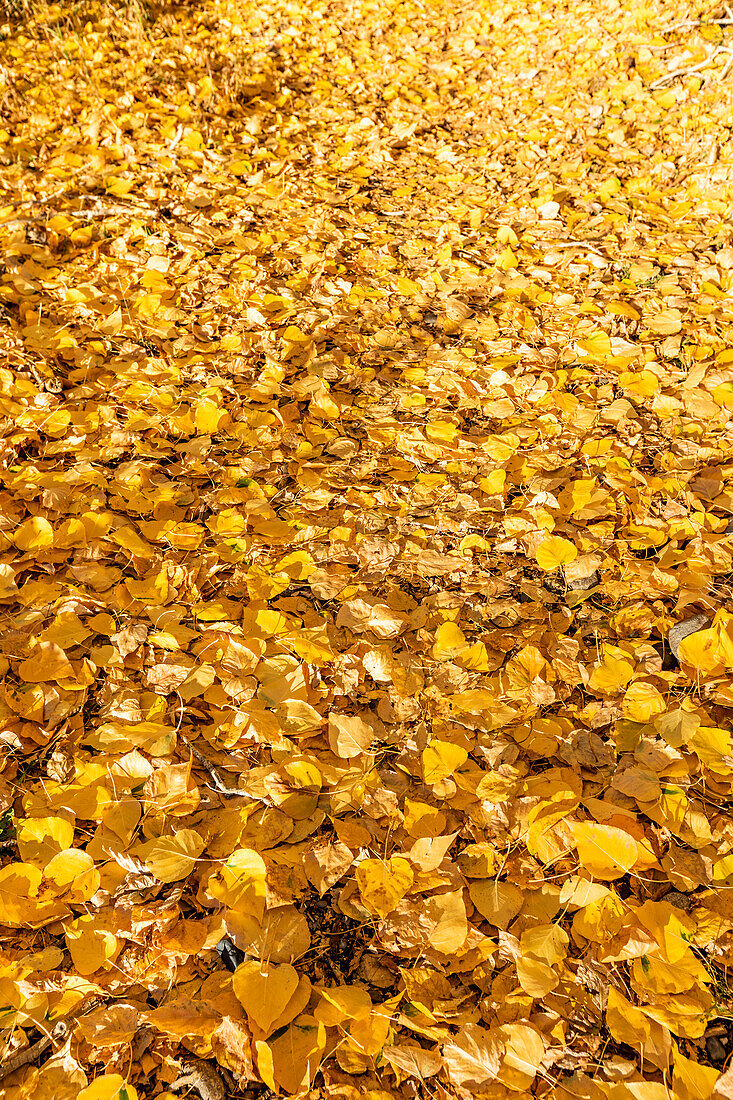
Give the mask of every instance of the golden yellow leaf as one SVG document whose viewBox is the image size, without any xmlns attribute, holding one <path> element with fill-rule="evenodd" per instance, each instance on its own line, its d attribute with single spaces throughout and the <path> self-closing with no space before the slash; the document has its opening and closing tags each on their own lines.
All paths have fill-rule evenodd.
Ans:
<svg viewBox="0 0 733 1100">
<path fill-rule="evenodd" d="M 372 1011 L 372 1001 L 367 990 L 361 986 L 355 985 L 347 985 L 338 987 L 331 987 L 323 990 L 320 1001 L 313 1010 L 313 1016 L 326 1027 L 338 1026 L 345 1021 L 368 1016 Z"/>
<path fill-rule="evenodd" d="M 632 1005 L 613 985 L 608 988 L 608 1001 L 606 1010 L 608 1027 L 615 1041 L 626 1043 L 635 1047 L 647 1040 L 650 1034 L 650 1023 L 647 1017 L 637 1008 Z"/>
<path fill-rule="evenodd" d="M 456 623 L 451 621 L 447 621 L 439 626 L 436 632 L 434 644 L 432 650 L 432 654 L 437 660 L 446 659 L 452 660 L 457 655 L 464 651 L 467 645 L 465 636 Z"/>
<path fill-rule="evenodd" d="M 558 986 L 560 980 L 558 974 L 554 968 L 548 964 L 537 959 L 523 957 L 519 957 L 516 963 L 518 980 L 521 987 L 526 994 L 532 998 L 541 999 Z"/>
<path fill-rule="evenodd" d="M 88 976 L 106 967 L 116 959 L 122 947 L 122 943 L 110 928 L 112 913 L 108 913 L 98 916 L 87 914 L 78 917 L 66 925 L 66 943 L 76 969 L 82 976 Z"/>
<path fill-rule="evenodd" d="M 311 1016 L 301 1015 L 284 1032 L 269 1043 L 272 1059 L 272 1075 L 276 1083 L 287 1092 L 293 1094 L 309 1088 L 320 1065 L 326 1046 L 326 1034 L 324 1026 Z"/>
<path fill-rule="evenodd" d="M 329 743 L 333 752 L 340 758 L 347 759 L 357 757 L 368 750 L 374 737 L 374 731 L 370 725 L 357 715 L 338 714 L 333 712 L 329 716 L 329 726 L 328 731 Z"/>
<path fill-rule="evenodd" d="M 385 917 L 393 910 L 411 887 L 414 879 L 412 868 L 407 860 L 398 856 L 393 856 L 388 860 L 370 858 L 362 861 L 357 868 L 355 876 L 359 889 L 362 902 L 366 909 L 380 917 Z"/>
<path fill-rule="evenodd" d="M 56 895 L 72 903 L 79 904 L 87 902 L 95 895 L 101 884 L 101 876 L 95 867 L 93 857 L 88 853 L 75 848 L 69 848 L 55 854 L 44 867 L 44 881 L 51 887 Z"/>
<path fill-rule="evenodd" d="M 602 660 L 594 667 L 589 680 L 589 687 L 593 690 L 605 695 L 615 695 L 627 685 L 633 676 L 634 666 L 626 653 L 618 647 L 605 645 L 602 651 Z"/>
<path fill-rule="evenodd" d="M 298 972 L 288 964 L 274 966 L 267 962 L 259 962 L 252 960 L 243 962 L 236 970 L 232 978 L 232 986 L 237 997 L 250 1018 L 262 1030 L 265 1039 L 270 1034 L 273 1023 L 280 1017 L 295 994 L 298 986 Z"/>
<path fill-rule="evenodd" d="M 18 666 L 18 675 L 27 682 L 42 682 L 75 679 L 73 666 L 60 646 L 53 642 L 39 641 L 32 650 L 31 655 Z"/>
<path fill-rule="evenodd" d="M 636 722 L 648 722 L 665 711 L 666 707 L 664 698 L 657 688 L 652 684 L 644 681 L 636 681 L 627 688 L 622 704 L 624 717 Z"/>
<path fill-rule="evenodd" d="M 172 836 L 159 838 L 147 849 L 145 860 L 146 865 L 159 881 L 169 883 L 186 878 L 193 870 L 197 860 L 205 846 L 204 840 L 196 831 L 189 829 L 180 829 Z"/>
<path fill-rule="evenodd" d="M 605 880 L 611 880 L 623 877 L 639 860 L 639 848 L 635 839 L 628 833 L 618 827 L 586 821 L 587 822 L 572 822 L 571 827 L 577 848 L 580 863 L 592 876 Z"/>
<path fill-rule="evenodd" d="M 54 537 L 53 527 L 47 519 L 37 516 L 33 516 L 20 524 L 15 531 L 14 538 L 15 545 L 23 552 L 29 553 L 45 549 L 52 546 Z"/>
<path fill-rule="evenodd" d="M 437 783 L 451 775 L 464 764 L 468 757 L 468 751 L 461 746 L 453 743 L 439 740 L 434 740 L 423 750 L 422 757 L 423 776 L 426 783 L 431 784 Z"/>
<path fill-rule="evenodd" d="M 115 1073 L 97 1075 L 92 1084 L 78 1092 L 77 1100 L 138 1100 L 138 1091 L 119 1074 Z"/>
<path fill-rule="evenodd" d="M 656 332 L 667 335 L 679 332 L 682 326 L 681 314 L 678 309 L 670 308 L 659 312 L 648 318 L 647 323 L 650 328 Z"/>
<path fill-rule="evenodd" d="M 523 905 L 523 895 L 521 890 L 512 883 L 491 879 L 470 882 L 469 893 L 471 900 L 481 915 L 490 923 L 501 929 L 506 930 Z"/>
<path fill-rule="evenodd" d="M 536 554 L 538 566 L 547 571 L 554 571 L 562 566 L 575 560 L 578 552 L 574 544 L 568 540 L 558 536 L 549 536 L 537 547 Z"/>
<path fill-rule="evenodd" d="M 44 818 L 28 818 L 18 821 L 16 827 L 16 835 L 19 853 L 23 862 L 34 864 L 43 869 L 52 857 L 63 850 L 71 847 L 75 831 L 73 822 L 61 817 L 46 817 Z"/>
</svg>

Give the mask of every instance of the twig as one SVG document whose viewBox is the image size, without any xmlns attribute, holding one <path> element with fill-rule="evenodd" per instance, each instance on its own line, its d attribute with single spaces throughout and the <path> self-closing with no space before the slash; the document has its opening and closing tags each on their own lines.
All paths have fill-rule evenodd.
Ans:
<svg viewBox="0 0 733 1100">
<path fill-rule="evenodd" d="M 472 263 L 480 268 L 488 269 L 494 265 L 487 261 L 477 254 L 464 249 L 456 249 L 454 254 L 460 258 Z"/>
<path fill-rule="evenodd" d="M 24 368 L 32 377 L 41 390 L 46 389 L 48 392 L 57 394 L 63 392 L 63 384 L 60 379 L 54 377 L 48 378 L 42 376 L 33 362 L 27 362 Z"/>
<path fill-rule="evenodd" d="M 724 80 L 733 66 L 733 53 L 732 51 L 722 70 L 718 74 L 717 78 L 720 81 Z"/>
<path fill-rule="evenodd" d="M 589 241 L 583 240 L 572 240 L 564 242 L 555 241 L 545 242 L 536 241 L 534 246 L 544 249 L 553 249 L 558 250 L 570 248 L 581 248 L 607 259 L 606 254 Z"/>
<path fill-rule="evenodd" d="M 173 138 L 168 148 L 168 152 L 173 152 L 183 137 L 184 129 L 183 125 L 179 125 Z"/>
<path fill-rule="evenodd" d="M 228 788 L 221 780 L 217 770 L 203 754 L 179 731 L 178 735 L 180 739 L 189 749 L 194 757 L 207 771 L 213 783 L 212 788 L 224 797 L 241 797 L 271 806 L 273 802 L 262 796 L 257 796 L 238 788 Z"/>
<path fill-rule="evenodd" d="M 16 1070 L 36 1060 L 54 1043 L 59 1043 L 65 1040 L 69 1033 L 69 1024 L 77 1018 L 88 1013 L 103 1003 L 102 998 L 96 997 L 81 1008 L 74 1011 L 62 1019 L 56 1022 L 50 1033 L 44 1036 L 34 1044 L 20 1051 L 3 1061 L 0 1065 L 0 1081 Z"/>
<path fill-rule="evenodd" d="M 720 52 L 730 52 L 728 47 L 716 46 L 712 52 L 702 61 L 695 65 L 690 67 L 673 70 L 649 85 L 649 90 L 653 91 L 661 87 L 665 84 L 681 76 L 686 76 L 692 74 L 701 70 L 708 66 Z M 729 65 L 724 66 L 724 72 L 727 72 Z"/>
<path fill-rule="evenodd" d="M 717 19 L 691 19 L 683 20 L 671 26 L 660 31 L 660 35 L 667 35 L 679 30 L 693 29 L 702 26 L 726 26 L 733 25 L 733 14 L 727 3 L 725 6 L 728 17 Z"/>
<path fill-rule="evenodd" d="M 182 1064 L 183 1074 L 168 1087 L 173 1091 L 194 1088 L 199 1094 L 202 1100 L 226 1100 L 227 1093 L 216 1062 L 207 1061 L 202 1059 L 197 1059 Z"/>
</svg>

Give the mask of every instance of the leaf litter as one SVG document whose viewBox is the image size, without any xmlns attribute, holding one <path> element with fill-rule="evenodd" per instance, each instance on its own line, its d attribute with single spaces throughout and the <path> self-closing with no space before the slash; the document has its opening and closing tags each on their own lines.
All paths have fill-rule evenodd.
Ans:
<svg viewBox="0 0 733 1100">
<path fill-rule="evenodd" d="M 0 18 L 2 136 L 0 638 L 2 1095 L 11 1099 L 303 1095 L 357 1099 L 541 1096 L 559 1100 L 724 1100 L 732 1094 L 733 1004 L 727 978 L 732 942 L 733 493 L 730 127 L 733 16 L 726 6 L 544 0 L 264 3 L 207 0 L 195 5 L 5 0 Z"/>
</svg>

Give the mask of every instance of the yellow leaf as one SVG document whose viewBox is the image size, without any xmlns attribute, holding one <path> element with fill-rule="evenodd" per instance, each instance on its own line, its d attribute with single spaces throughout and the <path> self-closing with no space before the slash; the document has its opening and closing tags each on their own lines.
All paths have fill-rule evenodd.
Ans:
<svg viewBox="0 0 733 1100">
<path fill-rule="evenodd" d="M 389 860 L 371 859 L 363 860 L 356 869 L 355 879 L 359 888 L 362 903 L 366 909 L 382 918 L 392 912 L 413 884 L 414 877 L 412 869 L 408 861 L 400 856 L 392 856 Z"/>
<path fill-rule="evenodd" d="M 505 1041 L 505 1050 L 498 1076 L 500 1081 L 512 1090 L 522 1090 L 530 1088 L 535 1078 L 545 1052 L 545 1046 L 541 1033 L 534 1027 L 526 1023 L 515 1022 L 501 1026 L 499 1030 Z"/>
<path fill-rule="evenodd" d="M 264 1034 L 264 1039 L 270 1034 L 273 1023 L 280 1017 L 293 997 L 298 987 L 298 972 L 289 964 L 274 966 L 267 962 L 249 960 L 239 965 L 232 978 L 232 987 L 237 998 L 249 1016 Z"/>
<path fill-rule="evenodd" d="M 399 276 L 394 279 L 393 284 L 395 291 L 401 295 L 412 296 L 419 292 L 420 288 L 418 284 L 411 280 L 402 276 Z"/>
<path fill-rule="evenodd" d="M 518 262 L 512 248 L 507 245 L 502 252 L 496 261 L 496 265 L 499 270 L 510 270 L 518 267 Z"/>
<path fill-rule="evenodd" d="M 577 557 L 578 551 L 574 544 L 568 540 L 558 536 L 549 536 L 537 547 L 536 554 L 537 563 L 543 570 L 552 571 L 571 562 Z"/>
<path fill-rule="evenodd" d="M 322 990 L 320 1001 L 313 1010 L 313 1016 L 326 1027 L 338 1026 L 348 1020 L 369 1016 L 372 1012 L 373 1007 L 371 998 L 367 990 L 361 986 L 351 985 L 331 987 Z"/>
<path fill-rule="evenodd" d="M 450 698 L 451 707 L 455 710 L 472 714 L 480 714 L 498 706 L 498 700 L 492 692 L 484 689 L 472 689 L 457 693 Z"/>
<path fill-rule="evenodd" d="M 700 630 L 685 636 L 679 644 L 678 651 L 680 663 L 692 667 L 696 673 L 714 675 L 719 675 L 726 670 L 733 668 L 733 626 L 726 613 L 718 613 L 712 627 Z"/>
<path fill-rule="evenodd" d="M 35 646 L 30 657 L 23 661 L 18 668 L 18 674 L 24 681 L 32 683 L 74 679 L 74 669 L 61 647 L 52 642 L 40 641 Z"/>
<path fill-rule="evenodd" d="M 443 1045 L 444 1062 L 451 1084 L 460 1088 L 463 1094 L 470 1096 L 480 1095 L 484 1086 L 496 1079 L 500 1071 L 502 1057 L 506 1049 L 506 1043 L 499 1029 L 488 1029 L 469 1023 L 461 1028 L 458 1033 Z"/>
<path fill-rule="evenodd" d="M 301 1015 L 285 1031 L 269 1043 L 272 1059 L 272 1073 L 275 1082 L 288 1093 L 293 1094 L 307 1091 L 310 1087 L 321 1063 L 326 1047 L 326 1032 L 324 1026 L 311 1016 Z"/>
<path fill-rule="evenodd" d="M 648 397 L 654 395 L 659 388 L 659 380 L 655 374 L 650 371 L 643 370 L 635 372 L 623 372 L 619 378 L 619 383 L 625 392 L 641 397 Z"/>
<path fill-rule="evenodd" d="M 524 899 L 522 891 L 513 883 L 496 880 L 482 879 L 469 883 L 469 895 L 476 908 L 488 922 L 505 931 L 521 909 Z"/>
<path fill-rule="evenodd" d="M 533 958 L 553 966 L 566 957 L 569 940 L 568 933 L 559 925 L 552 924 L 548 925 L 540 925 L 523 932 L 520 938 L 520 949 L 523 956 Z"/>
<path fill-rule="evenodd" d="M 497 235 L 497 239 L 499 243 L 515 246 L 519 244 L 519 240 L 514 230 L 510 226 L 504 225 L 498 226 Z"/>
<path fill-rule="evenodd" d="M 212 665 L 202 664 L 193 670 L 179 686 L 177 690 L 181 698 L 186 702 L 203 694 L 214 682 L 216 678 L 216 672 Z"/>
<path fill-rule="evenodd" d="M 431 1050 L 421 1047 L 414 1043 L 401 1043 L 393 1046 L 388 1045 L 383 1048 L 382 1053 L 387 1062 L 396 1070 L 401 1072 L 407 1078 L 414 1077 L 419 1081 L 423 1081 L 439 1072 L 444 1064 L 440 1055 Z M 402 1079 L 401 1074 L 396 1073 L 398 1086 Z"/>
<path fill-rule="evenodd" d="M 185 134 L 181 142 L 181 147 L 191 151 L 201 151 L 204 147 L 204 142 L 202 134 L 196 130 L 190 129 Z"/>
<path fill-rule="evenodd" d="M 194 411 L 194 423 L 199 434 L 213 434 L 220 430 L 227 419 L 228 415 L 217 403 L 209 399 L 204 399 L 196 403 Z"/>
<path fill-rule="evenodd" d="M 371 1013 L 357 1017 L 348 1024 L 349 1042 L 349 1048 L 356 1054 L 357 1058 L 377 1055 L 381 1050 L 389 1038 L 391 1029 L 391 1011 L 395 1006 L 395 1002 L 387 1002 L 381 1005 L 375 1005 Z"/>
<path fill-rule="evenodd" d="M 428 897 L 425 906 L 425 916 L 431 927 L 428 938 L 430 945 L 437 951 L 449 954 L 459 950 L 464 944 L 469 931 L 466 907 L 462 889 Z M 429 843 L 426 841 L 417 841 L 417 845 Z"/>
<path fill-rule="evenodd" d="M 704 726 L 699 726 L 692 733 L 688 739 L 688 746 L 695 753 L 702 764 L 718 775 L 727 776 L 733 773 L 733 737 L 730 731 L 718 727 Z"/>
<path fill-rule="evenodd" d="M 108 925 L 112 918 L 110 909 L 109 914 L 96 916 L 85 913 L 71 922 L 66 926 L 66 941 L 75 969 L 83 976 L 88 976 L 112 962 L 120 952 L 122 945 Z"/>
<path fill-rule="evenodd" d="M 573 920 L 573 931 L 594 942 L 600 943 L 620 930 L 625 913 L 622 901 L 599 883 L 591 883 L 587 880 L 580 880 L 588 898 L 581 898 L 579 902 L 584 907 L 576 913 Z M 602 895 L 587 893 L 589 889 L 606 891 Z"/>
<path fill-rule="evenodd" d="M 586 338 L 577 341 L 578 351 L 591 361 L 604 362 L 608 357 L 612 355 L 612 349 L 610 336 L 604 330 L 597 330 Z"/>
<path fill-rule="evenodd" d="M 641 681 L 637 681 L 629 686 L 625 694 L 622 707 L 624 717 L 635 722 L 649 722 L 656 716 L 662 714 L 666 710 L 664 698 L 654 685 Z"/>
<path fill-rule="evenodd" d="M 266 887 L 266 864 L 257 851 L 241 848 L 234 851 L 224 866 L 210 876 L 207 885 L 208 894 L 229 908 L 248 913 L 259 922 L 264 914 Z"/>
<path fill-rule="evenodd" d="M 203 838 L 192 829 L 181 829 L 173 836 L 161 838 L 155 841 L 147 851 L 145 859 L 146 866 L 159 881 L 167 883 L 178 881 L 188 876 L 194 868 L 196 860 L 206 846 Z"/>
<path fill-rule="evenodd" d="M 505 469 L 496 469 L 491 472 L 477 481 L 478 487 L 485 493 L 492 495 L 500 494 L 503 492 L 507 475 Z"/>
<path fill-rule="evenodd" d="M 253 1045 L 255 1049 L 258 1070 L 263 1081 L 271 1091 L 275 1092 L 277 1088 L 274 1077 L 274 1067 L 272 1051 L 266 1042 L 262 1040 L 255 1040 Z"/>
<path fill-rule="evenodd" d="M 65 818 L 57 817 L 46 817 L 42 818 L 24 819 L 17 822 L 16 835 L 19 853 L 24 863 L 31 863 L 43 868 L 55 854 L 71 847 L 74 835 L 74 824 Z"/>
<path fill-rule="evenodd" d="M 69 911 L 64 904 L 56 900 L 39 900 L 38 895 L 42 874 L 40 868 L 24 863 L 10 863 L 0 869 L 0 923 L 18 927 L 40 927 L 67 916 Z"/>
<path fill-rule="evenodd" d="M 90 730 L 83 739 L 84 744 L 108 752 L 124 752 L 133 747 L 141 748 L 153 755 L 165 755 L 175 749 L 176 737 L 175 728 L 156 721 L 145 721 L 130 723 L 118 720 L 112 720 Z"/>
<path fill-rule="evenodd" d="M 368 750 L 374 737 L 374 732 L 371 726 L 360 717 L 356 715 L 352 716 L 332 712 L 329 716 L 329 726 L 328 731 L 329 743 L 333 752 L 342 759 L 350 759 L 359 756 Z"/>
<path fill-rule="evenodd" d="M 589 687 L 593 690 L 605 695 L 616 695 L 629 683 L 634 671 L 634 666 L 626 653 L 617 647 L 607 645 L 603 646 L 601 663 L 594 668 L 589 679 Z"/>
<path fill-rule="evenodd" d="M 465 763 L 468 757 L 468 751 L 461 746 L 453 743 L 439 740 L 432 740 L 422 753 L 423 780 L 428 784 L 435 784 L 450 776 Z"/>
<path fill-rule="evenodd" d="M 138 1094 L 135 1088 L 127 1082 L 120 1074 L 113 1073 L 109 1074 L 103 1074 L 95 1078 L 91 1085 L 81 1090 L 77 1096 L 77 1100 L 138 1100 Z"/>
<path fill-rule="evenodd" d="M 580 864 L 593 876 L 605 880 L 612 880 L 622 877 L 635 865 L 639 857 L 639 849 L 637 843 L 630 834 L 614 826 L 604 825 L 593 822 L 572 822 L 571 826 L 577 847 Z"/>
<path fill-rule="evenodd" d="M 130 526 L 120 528 L 112 533 L 110 538 L 124 549 L 129 551 L 132 555 L 145 558 L 154 556 L 154 549 Z"/>
<path fill-rule="evenodd" d="M 44 549 L 53 545 L 53 526 L 43 517 L 35 516 L 26 520 L 18 526 L 13 536 L 14 544 L 22 551 L 28 553 Z"/>
<path fill-rule="evenodd" d="M 90 900 L 99 889 L 101 878 L 94 865 L 94 860 L 88 853 L 77 848 L 69 848 L 54 855 L 44 869 L 44 881 L 53 887 L 53 891 L 56 895 L 73 904 L 79 904 Z"/>
<path fill-rule="evenodd" d="M 626 1043 L 633 1047 L 637 1047 L 647 1041 L 650 1035 L 650 1022 L 642 1012 L 631 1004 L 612 984 L 608 989 L 608 999 L 606 1013 L 607 1024 L 612 1037 L 618 1042 Z"/>
<path fill-rule="evenodd" d="M 441 624 L 436 631 L 435 642 L 432 649 L 432 655 L 436 660 L 451 659 L 467 647 L 466 638 L 456 623 L 452 621 L 448 621 Z"/>
<path fill-rule="evenodd" d="M 458 429 L 455 423 L 445 420 L 433 420 L 427 424 L 425 429 L 428 439 L 439 443 L 452 444 L 458 434 Z"/>
<path fill-rule="evenodd" d="M 286 573 L 290 580 L 307 580 L 315 570 L 316 566 L 312 556 L 307 551 L 296 551 L 288 554 L 279 561 L 276 566 L 276 570 Z"/>
<path fill-rule="evenodd" d="M 273 963 L 293 963 L 302 958 L 308 950 L 311 941 L 306 917 L 292 905 L 282 906 L 264 913 L 261 919 L 253 917 L 252 906 L 248 905 L 240 909 L 227 911 L 227 926 L 241 948 L 254 957 Z"/>
<path fill-rule="evenodd" d="M 649 318 L 647 324 L 652 330 L 661 334 L 668 335 L 680 332 L 682 327 L 682 315 L 678 309 L 672 308 L 661 311 Z"/>
<path fill-rule="evenodd" d="M 446 824 L 446 818 L 443 812 L 423 802 L 417 802 L 406 796 L 404 806 L 404 817 L 403 826 L 407 834 L 415 838 L 435 837 L 441 834 Z"/>
<path fill-rule="evenodd" d="M 117 176 L 110 176 L 105 181 L 105 188 L 111 194 L 118 197 L 123 197 L 129 193 L 133 188 L 136 182 L 134 178 L 125 178 Z"/>
<path fill-rule="evenodd" d="M 720 1077 L 719 1071 L 713 1067 L 703 1065 L 686 1057 L 680 1052 L 678 1046 L 673 1046 L 673 1082 L 674 1096 L 680 1100 L 709 1100 L 714 1094 L 715 1086 Z"/>
<path fill-rule="evenodd" d="M 531 958 L 519 957 L 516 961 L 518 981 L 524 992 L 529 996 L 536 999 L 541 999 L 558 986 L 560 979 L 555 969 L 546 963 Z"/>
<path fill-rule="evenodd" d="M 674 89 L 658 90 L 654 94 L 654 98 L 658 105 L 666 110 L 672 108 L 677 101 L 677 98 Z"/>
<path fill-rule="evenodd" d="M 639 320 L 641 316 L 637 308 L 630 303 L 620 300 L 613 300 L 608 302 L 606 308 L 613 314 L 619 316 L 624 316 L 632 319 Z"/>
</svg>

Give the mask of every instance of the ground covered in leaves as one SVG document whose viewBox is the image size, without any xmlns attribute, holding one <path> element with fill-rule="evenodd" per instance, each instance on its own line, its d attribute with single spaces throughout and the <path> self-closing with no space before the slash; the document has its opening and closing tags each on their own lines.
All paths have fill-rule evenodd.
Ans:
<svg viewBox="0 0 733 1100">
<path fill-rule="evenodd" d="M 731 139 L 733 12 L 656 0 L 262 0 L 128 6 L 5 0 L 1 7 L 0 468 L 0 991 L 1 1094 L 9 1100 L 88 1100 L 290 1094 L 353 1100 L 497 1100 L 531 1095 L 563 1100 L 731 1100 L 733 1036 L 728 970 L 733 954 L 733 457 Z"/>
</svg>

